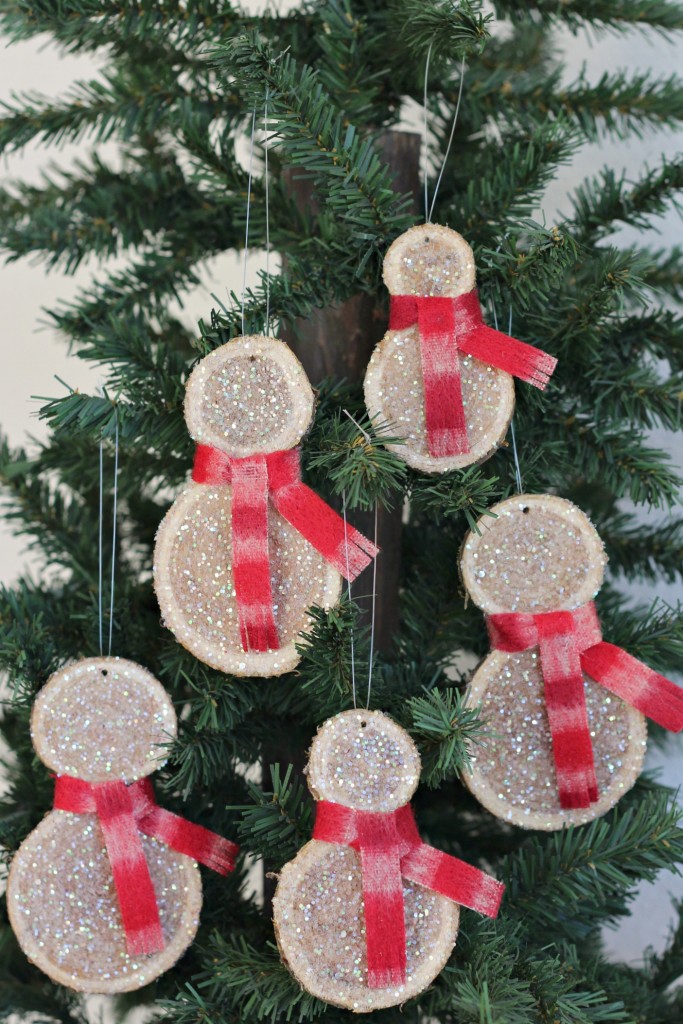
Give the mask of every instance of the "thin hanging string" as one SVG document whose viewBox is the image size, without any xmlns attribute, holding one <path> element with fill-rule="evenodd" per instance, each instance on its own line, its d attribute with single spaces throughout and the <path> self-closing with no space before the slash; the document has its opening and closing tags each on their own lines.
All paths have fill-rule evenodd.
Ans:
<svg viewBox="0 0 683 1024">
<path fill-rule="evenodd" d="M 265 334 L 269 336 L 270 330 L 270 237 L 269 214 L 269 178 L 268 157 L 269 153 L 268 138 L 268 105 L 269 93 L 266 87 L 264 106 L 264 176 L 265 200 L 266 257 L 266 265 L 265 269 L 266 279 L 266 311 Z"/>
<path fill-rule="evenodd" d="M 428 197 L 428 88 L 428 77 L 432 47 L 431 41 L 427 53 L 424 80 L 423 105 L 423 126 L 424 130 L 423 145 L 423 171 L 424 193 L 424 209 L 425 221 L 429 223 L 430 215 Z"/>
<path fill-rule="evenodd" d="M 510 429 L 515 471 L 516 483 L 518 494 L 523 494 L 523 485 L 520 465 L 516 441 L 514 421 L 514 413 L 510 423 Z M 509 315 L 508 334 L 512 336 L 512 307 L 510 304 L 509 309 Z M 498 331 L 498 324 L 496 311 L 494 307 L 493 311 L 494 325 Z"/>
<path fill-rule="evenodd" d="M 428 200 L 428 76 L 432 47 L 430 42 L 426 60 L 423 99 L 423 119 L 424 125 L 423 156 L 424 196 L 425 222 L 430 224 L 438 193 L 453 142 L 459 112 L 463 93 L 465 74 L 465 58 L 463 57 L 461 64 L 459 86 L 456 105 L 446 150 L 437 179 L 431 203 Z"/>
<path fill-rule="evenodd" d="M 373 561 L 373 575 L 371 601 L 371 622 L 366 709 L 369 709 L 372 687 L 376 614 L 377 580 L 377 556 Z M 362 434 L 368 444 L 372 444 L 372 438 L 348 410 L 343 409 L 344 413 Z M 352 682 L 353 688 L 354 710 L 356 707 L 356 694 L 354 644 L 352 631 L 351 653 L 352 657 Z M 347 534 L 346 499 L 344 490 L 343 498 L 346 561 L 348 573 L 349 558 Z M 374 544 L 376 549 L 378 537 L 378 506 L 375 502 L 374 515 Z M 351 600 L 351 586 L 349 582 L 348 587 L 348 595 Z"/>
<path fill-rule="evenodd" d="M 376 614 L 377 578 L 377 566 L 378 556 L 376 555 L 373 561 L 373 574 L 371 608 L 371 627 L 369 656 L 368 679 L 366 705 L 366 709 L 369 709 L 371 696 L 374 653 L 375 626 Z M 375 502 L 374 517 L 374 541 L 375 547 L 377 547 L 378 533 L 378 506 Z"/>
<path fill-rule="evenodd" d="M 101 657 L 103 654 L 103 442 L 100 438 L 99 449 L 99 514 L 98 537 L 98 613 L 99 635 L 99 652 Z"/>
<path fill-rule="evenodd" d="M 345 548 L 347 575 L 347 593 L 350 604 L 352 600 L 352 592 L 351 588 L 348 539 L 348 530 L 346 506 L 346 492 L 344 488 L 342 494 Z M 352 696 L 354 709 L 357 709 L 357 695 L 356 684 L 355 661 L 355 649 L 354 632 L 352 627 L 351 631 L 350 648 L 351 664 Z"/>
<path fill-rule="evenodd" d="M 108 656 L 111 656 L 113 640 L 116 553 L 117 535 L 118 479 L 119 453 L 119 435 L 118 414 L 115 409 L 115 438 L 112 525 L 112 550 L 110 580 Z M 104 654 L 103 635 L 103 494 L 104 490 L 103 471 L 103 454 L 104 444 L 101 438 L 99 446 L 99 515 L 98 538 L 98 611 L 99 645 L 100 656 Z"/>
<path fill-rule="evenodd" d="M 437 180 L 432 198 L 432 202 L 429 209 L 428 222 L 431 222 L 435 204 L 440 186 L 452 145 L 462 98 L 465 75 L 465 60 L 464 56 L 461 63 L 459 87 L 457 101 L 446 150 L 439 174 Z"/>
<path fill-rule="evenodd" d="M 242 334 L 245 335 L 245 308 L 248 253 L 249 226 L 250 212 L 252 179 L 254 146 L 256 119 L 256 109 L 254 109 L 252 116 L 248 176 L 247 199 L 245 233 L 245 239 L 243 263 L 242 297 L 241 310 Z"/>
<path fill-rule="evenodd" d="M 514 461 L 515 465 L 515 471 L 518 494 L 523 494 L 523 487 L 516 442 L 514 420 L 514 414 L 510 426 Z"/>
<path fill-rule="evenodd" d="M 523 486 L 520 465 L 517 448 L 516 441 L 514 421 L 514 413 L 510 423 L 511 431 L 511 436 L 513 451 L 513 455 L 515 466 L 516 481 L 519 495 L 523 493 Z M 508 335 L 512 336 L 512 325 L 513 319 L 512 304 L 509 307 L 509 314 Z"/>
</svg>

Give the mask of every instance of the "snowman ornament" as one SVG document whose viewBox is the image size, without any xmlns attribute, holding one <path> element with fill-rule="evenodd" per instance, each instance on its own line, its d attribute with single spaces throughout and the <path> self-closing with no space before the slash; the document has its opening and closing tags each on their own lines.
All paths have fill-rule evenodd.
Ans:
<svg viewBox="0 0 683 1024">
<path fill-rule="evenodd" d="M 210 353 L 195 366 L 186 386 L 185 414 L 190 434 L 197 444 L 192 480 L 172 505 L 158 530 L 154 563 L 154 585 L 165 623 L 196 658 L 217 669 L 238 676 L 275 676 L 294 669 L 299 659 L 295 645 L 300 632 L 309 624 L 308 608 L 314 604 L 328 609 L 339 600 L 342 576 L 353 580 L 376 556 L 378 548 L 345 522 L 300 480 L 298 443 L 311 425 L 315 396 L 303 368 L 286 344 L 274 338 L 254 335 L 237 338 Z"/>
<path fill-rule="evenodd" d="M 306 990 L 324 1001 L 361 1013 L 400 1004 L 422 992 L 443 968 L 454 946 L 459 926 L 459 903 L 495 918 L 502 898 L 503 884 L 468 864 L 424 844 L 419 836 L 409 803 L 418 783 L 421 763 L 415 745 L 407 733 L 383 713 L 355 710 L 341 713 L 323 724 L 312 744 L 308 769 L 309 786 L 318 803 L 313 838 L 282 870 L 273 903 L 275 932 L 283 961 Z"/>
<path fill-rule="evenodd" d="M 472 249 L 457 231 L 432 223 L 413 227 L 397 238 L 386 252 L 382 273 L 391 298 L 389 330 L 374 351 L 365 376 L 365 400 L 370 417 L 391 426 L 405 441 L 393 450 L 412 467 L 427 473 L 443 473 L 486 460 L 503 441 L 513 414 L 515 401 L 513 375 L 544 390 L 557 362 L 552 356 L 484 325 L 475 285 L 475 265 Z"/>
<path fill-rule="evenodd" d="M 84 659 L 56 672 L 39 693 L 32 712 L 31 735 L 38 757 L 56 774 L 54 807 L 20 846 L 12 862 L 7 888 L 9 919 L 21 948 L 30 960 L 57 983 L 83 993 L 113 994 L 137 989 L 151 982 L 176 962 L 193 940 L 198 926 L 202 892 L 197 860 L 224 875 L 234 867 L 236 845 L 157 806 L 148 776 L 164 763 L 163 748 L 176 736 L 177 722 L 171 700 L 158 681 L 141 666 L 115 656 Z"/>
<path fill-rule="evenodd" d="M 472 772 L 463 779 L 481 803 L 495 815 L 520 827 L 550 831 L 584 823 L 604 814 L 633 786 L 642 768 L 646 749 L 646 715 L 672 731 L 683 730 L 683 690 L 616 646 L 603 641 L 593 600 L 602 583 L 607 558 L 600 537 L 586 515 L 572 503 L 558 496 L 523 494 L 496 504 L 465 539 L 461 559 L 461 575 L 471 598 L 485 612 L 493 650 L 472 676 L 466 703 L 480 707 L 489 729 L 474 749 Z"/>
</svg>

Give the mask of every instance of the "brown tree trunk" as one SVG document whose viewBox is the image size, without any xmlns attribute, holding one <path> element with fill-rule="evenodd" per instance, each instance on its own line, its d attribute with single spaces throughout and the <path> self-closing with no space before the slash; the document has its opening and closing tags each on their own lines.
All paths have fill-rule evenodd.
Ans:
<svg viewBox="0 0 683 1024">
<path fill-rule="evenodd" d="M 312 315 L 283 329 L 282 335 L 300 360 L 314 386 L 329 376 L 356 382 L 362 380 L 372 351 L 387 329 L 387 322 L 370 295 L 360 294 L 330 309 L 312 311 Z M 388 650 L 398 624 L 398 605 L 402 520 L 402 509 L 398 507 L 390 512 L 378 508 L 377 533 L 381 552 L 377 562 L 375 641 L 378 650 Z M 392 170 L 396 191 L 413 194 L 415 211 L 418 207 L 420 136 L 413 133 L 388 131 L 377 139 L 377 151 Z M 293 764 L 296 772 L 303 778 L 307 752 L 301 749 L 293 750 L 287 742 L 285 728 L 281 747 L 273 751 L 263 765 L 263 783 L 266 790 L 270 783 L 268 765 L 274 761 Z M 365 619 L 369 621 L 371 612 L 373 569 L 371 565 L 353 585 L 353 597 L 362 608 Z M 300 204 L 316 210 L 310 182 L 296 177 L 291 170 L 287 176 L 289 187 Z M 374 512 L 349 514 L 349 521 L 370 538 L 374 533 Z M 266 875 L 264 879 L 264 896 L 266 912 L 270 914 L 275 881 Z"/>
<path fill-rule="evenodd" d="M 383 312 L 376 307 L 372 296 L 360 293 L 341 304 L 322 310 L 316 310 L 305 320 L 299 320 L 283 330 L 283 337 L 302 362 L 314 386 L 327 376 L 342 377 L 353 382 L 362 380 L 370 355 L 388 327 Z M 399 506 L 390 512 L 378 508 L 378 541 L 381 551 L 377 564 L 375 643 L 379 650 L 389 650 L 398 625 L 398 607 L 402 522 L 402 510 Z M 392 172 L 396 191 L 413 194 L 415 213 L 418 209 L 420 136 L 414 133 L 387 131 L 377 138 L 376 150 Z M 353 597 L 361 607 L 366 622 L 371 614 L 372 566 L 353 585 Z M 296 177 L 292 172 L 289 177 L 290 189 L 300 204 L 315 208 L 310 182 Z M 372 537 L 374 532 L 374 512 L 355 512 L 348 519 L 367 536 Z"/>
</svg>

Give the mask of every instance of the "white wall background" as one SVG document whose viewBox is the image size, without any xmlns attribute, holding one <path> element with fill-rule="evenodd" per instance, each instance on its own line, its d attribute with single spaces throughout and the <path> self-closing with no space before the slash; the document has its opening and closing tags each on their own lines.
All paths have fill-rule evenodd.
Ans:
<svg viewBox="0 0 683 1024">
<path fill-rule="evenodd" d="M 57 374 L 71 386 L 93 391 L 97 384 L 97 372 L 76 358 L 69 358 L 64 341 L 49 328 L 41 326 L 42 310 L 70 299 L 97 267 L 82 267 L 72 279 L 56 273 L 46 275 L 42 266 L 25 261 L 0 268 L 0 322 L 2 326 L 2 369 L 0 373 L 0 425 L 13 444 L 26 443 L 27 437 L 45 438 L 45 427 L 35 416 L 41 402 L 31 396 L 58 396 L 64 390 L 54 378 Z M 680 40 L 670 41 L 660 36 L 602 37 L 591 42 L 586 36 L 574 37 L 567 33 L 560 39 L 567 58 L 569 79 L 588 61 L 591 81 L 619 66 L 643 70 L 651 66 L 663 75 L 680 69 Z M 75 79 L 91 77 L 98 69 L 88 58 L 62 57 L 46 43 L 29 42 L 5 49 L 0 41 L 0 100 L 9 99 L 11 93 L 37 89 L 51 97 L 62 93 Z M 584 175 L 594 173 L 606 163 L 634 175 L 647 164 L 657 164 L 662 153 L 672 154 L 680 148 L 683 132 L 651 134 L 644 141 L 626 144 L 604 143 L 586 148 L 575 166 L 563 170 L 546 195 L 544 210 L 548 223 L 567 205 L 566 195 Z M 637 962 L 647 944 L 661 949 L 671 926 L 671 895 L 683 897 L 683 881 L 669 874 L 642 889 L 634 905 L 633 916 L 607 937 L 613 956 Z M 192 325 L 212 307 L 211 291 L 224 295 L 229 288 L 239 288 L 240 272 L 238 261 L 227 257 L 210 264 L 203 283 L 186 303 L 185 318 Z M 67 166 L 79 149 L 66 145 L 58 156 L 31 145 L 21 154 L 6 159 L 0 169 L 3 182 L 15 177 L 39 183 L 41 171 L 54 161 Z M 660 769 L 662 781 L 678 787 L 683 765 L 683 740 L 671 740 L 665 753 L 651 751 L 648 767 Z M 0 580 L 9 583 L 27 562 L 20 540 L 13 539 L 0 521 Z M 658 223 L 660 245 L 669 245 L 681 239 L 681 221 L 673 210 Z M 679 463 L 683 463 L 682 438 L 656 437 L 657 444 L 668 443 Z M 683 597 L 681 588 L 661 586 L 659 596 L 671 601 Z M 655 595 L 645 587 L 633 595 L 649 600 Z M 250 280 L 258 267 L 258 255 L 254 253 L 250 265 Z M 101 146 L 101 154 L 116 157 L 112 146 Z M 630 242 L 635 235 L 623 232 Z"/>
</svg>

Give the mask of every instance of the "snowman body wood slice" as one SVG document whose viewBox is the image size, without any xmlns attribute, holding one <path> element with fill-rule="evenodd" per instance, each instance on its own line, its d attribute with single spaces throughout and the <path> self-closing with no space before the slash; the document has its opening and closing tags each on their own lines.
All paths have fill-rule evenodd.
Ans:
<svg viewBox="0 0 683 1024">
<path fill-rule="evenodd" d="M 163 749 L 176 735 L 176 717 L 170 698 L 156 679 L 139 665 L 114 656 L 84 659 L 57 672 L 40 692 L 33 708 L 30 732 L 39 758 L 57 774 L 55 804 L 72 802 L 77 812 L 58 809 L 50 811 L 20 847 L 12 862 L 7 889 L 8 912 L 16 937 L 26 956 L 57 983 L 85 993 L 119 993 L 143 987 L 173 965 L 191 943 L 197 930 L 202 900 L 201 881 L 196 861 L 150 833 L 139 836 L 156 901 L 161 937 L 153 954 L 131 954 L 110 859 L 97 809 L 85 810 L 95 788 L 109 789 L 112 784 L 138 782 L 133 792 L 157 823 L 178 831 L 185 821 L 160 809 L 147 794 L 145 778 L 164 763 Z M 190 825 L 212 847 L 216 857 L 227 854 L 227 862 L 216 870 L 231 870 L 235 847 L 206 830 Z M 134 891 L 130 898 L 144 902 L 144 891 Z"/>
<path fill-rule="evenodd" d="M 549 830 L 585 823 L 607 812 L 634 783 L 643 767 L 647 733 L 644 712 L 669 728 L 683 728 L 683 702 L 679 688 L 614 646 L 603 642 L 592 602 L 602 583 L 606 559 L 601 539 L 586 515 L 569 501 L 555 496 L 527 494 L 508 499 L 491 508 L 496 518 L 485 514 L 464 542 L 460 571 L 471 598 L 487 615 L 493 650 L 475 672 L 468 691 L 467 704 L 481 707 L 489 728 L 474 751 L 472 773 L 463 779 L 478 800 L 495 815 L 520 827 Z M 661 707 L 653 712 L 650 696 L 657 691 Z"/>
<path fill-rule="evenodd" d="M 391 449 L 415 469 L 430 473 L 442 473 L 483 461 L 492 455 L 503 440 L 513 414 L 515 397 L 513 374 L 543 389 L 557 361 L 541 351 L 484 326 L 475 289 L 475 263 L 470 245 L 456 232 L 441 225 L 427 224 L 413 227 L 395 240 L 386 253 L 382 275 L 391 296 L 390 329 L 373 353 L 365 377 L 365 400 L 371 418 L 389 425 L 406 443 Z"/>
<path fill-rule="evenodd" d="M 298 481 L 298 452 L 292 450 L 311 425 L 315 397 L 302 366 L 283 342 L 262 336 L 246 336 L 223 345 L 198 363 L 187 382 L 185 413 L 190 434 L 198 445 L 193 479 L 170 508 L 158 531 L 154 567 L 155 587 L 165 624 L 197 658 L 217 669 L 239 676 L 274 676 L 293 669 L 299 660 L 294 643 L 309 621 L 307 609 L 314 604 L 327 609 L 338 601 L 346 562 L 338 534 L 342 521 L 334 524 L 328 550 L 323 552 L 307 539 L 305 526 L 316 526 L 324 509 L 324 524 L 337 515 Z M 352 576 L 368 564 L 376 549 L 349 526 L 346 533 Z M 306 502 L 317 502 L 310 515 Z"/>
<path fill-rule="evenodd" d="M 323 723 L 312 745 L 308 770 L 309 786 L 318 803 L 314 837 L 282 871 L 273 903 L 275 932 L 283 960 L 306 991 L 328 1002 L 360 1013 L 399 1004 L 420 993 L 440 973 L 456 942 L 459 920 L 459 905 L 432 885 L 437 866 L 465 874 L 470 885 L 471 905 L 495 917 L 502 893 L 502 885 L 477 870 L 420 842 L 408 803 L 419 781 L 420 758 L 409 735 L 381 712 L 348 711 Z"/>
</svg>

